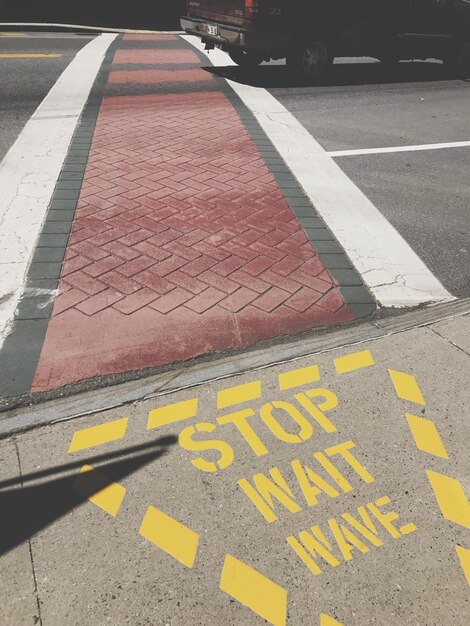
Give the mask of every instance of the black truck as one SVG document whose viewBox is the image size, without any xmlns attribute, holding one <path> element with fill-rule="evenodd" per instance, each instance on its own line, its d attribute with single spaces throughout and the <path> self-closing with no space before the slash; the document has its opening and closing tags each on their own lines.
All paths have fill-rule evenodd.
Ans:
<svg viewBox="0 0 470 626">
<path fill-rule="evenodd" d="M 401 60 L 437 58 L 464 77 L 470 77 L 470 0 L 187 0 L 187 10 L 180 23 L 186 32 L 200 37 L 208 49 L 218 47 L 226 51 L 236 64 L 246 67 L 255 66 L 266 60 L 285 58 L 288 66 L 293 72 L 312 81 L 326 73 L 336 57 L 352 57 L 367 56 L 374 57 L 387 64 L 394 64 Z"/>
</svg>

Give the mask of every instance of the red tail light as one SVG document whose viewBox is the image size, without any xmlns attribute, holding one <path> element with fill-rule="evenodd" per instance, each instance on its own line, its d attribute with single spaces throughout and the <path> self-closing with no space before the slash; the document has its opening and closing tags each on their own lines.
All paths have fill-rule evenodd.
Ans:
<svg viewBox="0 0 470 626">
<path fill-rule="evenodd" d="M 259 0 L 245 0 L 245 10 L 244 15 L 246 19 L 253 19 L 258 15 L 259 5 Z"/>
</svg>

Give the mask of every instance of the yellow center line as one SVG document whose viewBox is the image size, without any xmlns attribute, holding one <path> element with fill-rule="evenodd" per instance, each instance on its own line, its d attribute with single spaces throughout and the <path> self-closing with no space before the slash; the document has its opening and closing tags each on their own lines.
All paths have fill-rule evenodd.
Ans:
<svg viewBox="0 0 470 626">
<path fill-rule="evenodd" d="M 34 58 L 58 58 L 62 57 L 62 54 L 0 54 L 0 59 L 13 59 Z"/>
<path fill-rule="evenodd" d="M 0 32 L 0 37 L 9 37 L 13 38 L 22 37 L 27 37 L 27 34 L 24 32 Z"/>
</svg>

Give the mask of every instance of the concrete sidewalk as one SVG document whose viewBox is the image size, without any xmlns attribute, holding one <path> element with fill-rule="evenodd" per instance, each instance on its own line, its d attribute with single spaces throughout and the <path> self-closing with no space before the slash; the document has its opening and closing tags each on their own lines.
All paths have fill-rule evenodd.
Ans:
<svg viewBox="0 0 470 626">
<path fill-rule="evenodd" d="M 109 411 L 15 435 L 0 442 L 2 521 L 0 571 L 3 624 L 39 623 L 48 626 L 106 624 L 229 624 L 320 625 L 461 626 L 468 624 L 470 572 L 470 493 L 469 424 L 470 316 L 466 314 L 382 338 L 154 398 Z"/>
<path fill-rule="evenodd" d="M 239 350 L 259 342 L 358 319 L 375 311 L 375 303 L 350 262 L 253 116 L 226 84 L 201 65 L 207 63 L 187 42 L 173 35 L 126 35 L 117 39 L 108 55 L 67 156 L 29 272 L 27 293 L 17 310 L 15 326 L 0 355 L 0 364 L 5 373 L 0 382 L 3 399 L 46 392 L 88 381 L 164 366 L 221 351 Z M 51 302 L 49 293 L 58 287 L 58 297 Z"/>
</svg>

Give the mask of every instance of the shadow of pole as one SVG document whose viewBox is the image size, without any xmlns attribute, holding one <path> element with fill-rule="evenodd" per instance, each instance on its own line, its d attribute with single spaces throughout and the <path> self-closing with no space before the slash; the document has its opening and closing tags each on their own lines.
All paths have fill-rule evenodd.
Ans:
<svg viewBox="0 0 470 626">
<path fill-rule="evenodd" d="M 177 442 L 177 437 L 164 437 L 153 442 L 115 453 L 88 458 L 77 462 L 26 475 L 21 478 L 0 482 L 0 555 L 10 551 L 77 507 L 111 483 L 120 481 L 165 454 L 169 446 Z M 91 464 L 100 472 L 100 481 L 93 477 L 81 483 L 80 493 L 73 487 L 77 477 L 76 473 L 50 479 L 37 484 L 24 486 L 32 481 L 60 474 L 80 467 Z M 109 462 L 109 458 L 124 457 L 126 457 Z M 16 487 L 4 489 L 16 483 Z"/>
</svg>

